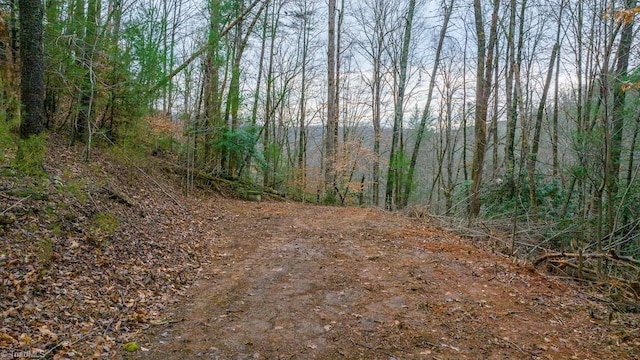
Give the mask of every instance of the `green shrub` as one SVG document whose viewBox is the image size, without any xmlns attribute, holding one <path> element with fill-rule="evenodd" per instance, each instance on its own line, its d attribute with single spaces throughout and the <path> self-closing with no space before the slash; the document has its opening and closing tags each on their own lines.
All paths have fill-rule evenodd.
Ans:
<svg viewBox="0 0 640 360">
<path fill-rule="evenodd" d="M 322 204 L 325 205 L 334 205 L 338 204 L 338 197 L 336 192 L 334 191 L 327 191 L 322 199 Z"/>
<path fill-rule="evenodd" d="M 263 168 L 263 170 L 267 168 L 267 164 L 262 154 L 256 150 L 256 143 L 259 141 L 258 136 L 259 132 L 257 127 L 253 126 L 247 126 L 234 130 L 228 130 L 224 132 L 219 140 L 214 145 L 215 148 L 222 153 L 228 153 L 232 158 L 236 159 L 238 168 L 240 173 L 245 170 L 246 160 L 249 156 Z M 269 147 L 269 152 L 273 151 L 274 154 L 279 154 L 279 149 Z"/>
<path fill-rule="evenodd" d="M 482 200 L 485 207 L 484 211 L 487 217 L 492 217 L 508 215 L 513 215 L 515 209 L 517 215 L 523 215 L 527 213 L 531 210 L 530 187 L 530 183 L 526 174 L 521 174 L 520 177 L 513 180 L 508 179 L 501 181 L 491 183 L 482 194 Z M 536 176 L 536 205 L 539 217 L 557 220 L 563 215 L 562 212 L 567 196 L 566 192 L 560 183 L 555 179 L 546 179 L 541 176 Z M 516 192 L 516 181 L 519 187 Z"/>
</svg>

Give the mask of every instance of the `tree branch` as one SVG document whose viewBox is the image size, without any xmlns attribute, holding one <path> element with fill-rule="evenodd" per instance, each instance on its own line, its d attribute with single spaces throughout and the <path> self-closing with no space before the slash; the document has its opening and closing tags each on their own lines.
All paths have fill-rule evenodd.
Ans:
<svg viewBox="0 0 640 360">
<path fill-rule="evenodd" d="M 207 43 L 199 48 L 188 58 L 165 77 L 149 90 L 150 93 L 154 92 L 163 86 L 168 82 L 174 77 L 181 72 L 190 64 L 196 59 L 202 55 L 208 48 Z M 263 2 L 261 9 L 267 5 L 270 0 L 254 0 L 239 16 L 226 27 L 221 31 L 220 36 L 224 36 L 249 14 L 258 3 Z"/>
</svg>

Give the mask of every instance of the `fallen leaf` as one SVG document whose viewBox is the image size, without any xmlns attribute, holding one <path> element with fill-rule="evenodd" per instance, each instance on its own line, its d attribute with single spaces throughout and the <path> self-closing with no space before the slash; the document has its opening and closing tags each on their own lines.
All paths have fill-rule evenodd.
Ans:
<svg viewBox="0 0 640 360">
<path fill-rule="evenodd" d="M 133 341 L 131 342 L 129 342 L 123 345 L 123 350 L 124 350 L 128 352 L 135 352 L 141 349 L 137 342 Z"/>
<path fill-rule="evenodd" d="M 58 336 L 58 335 L 53 332 L 50 330 L 49 330 L 47 326 L 41 326 L 39 329 L 40 333 L 44 336 L 50 337 L 49 338 L 53 341 L 57 341 L 59 337 Z"/>
</svg>

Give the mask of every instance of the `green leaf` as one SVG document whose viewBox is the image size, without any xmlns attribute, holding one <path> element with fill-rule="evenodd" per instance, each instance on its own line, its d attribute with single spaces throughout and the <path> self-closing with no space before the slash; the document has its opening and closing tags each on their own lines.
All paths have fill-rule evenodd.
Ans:
<svg viewBox="0 0 640 360">
<path fill-rule="evenodd" d="M 133 341 L 131 342 L 129 342 L 123 345 L 123 349 L 128 352 L 135 352 L 139 350 L 140 348 L 139 344 L 137 342 Z"/>
</svg>

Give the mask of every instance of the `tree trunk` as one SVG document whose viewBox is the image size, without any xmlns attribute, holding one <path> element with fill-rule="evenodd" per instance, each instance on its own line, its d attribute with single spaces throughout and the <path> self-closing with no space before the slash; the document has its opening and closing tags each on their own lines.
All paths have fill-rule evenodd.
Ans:
<svg viewBox="0 0 640 360">
<path fill-rule="evenodd" d="M 500 93 L 497 88 L 494 93 L 494 99 L 491 118 L 490 136 L 492 140 L 492 171 L 491 178 L 494 179 L 498 176 L 499 164 L 499 130 L 498 126 L 499 108 Z M 496 59 L 493 70 L 494 84 L 498 85 L 500 76 L 499 65 L 499 53 L 500 49 L 496 45 L 494 58 Z"/>
<path fill-rule="evenodd" d="M 626 93 L 622 87 L 622 81 L 627 78 L 630 53 L 633 40 L 633 21 L 628 21 L 623 24 L 622 31 L 616 56 L 616 64 L 613 88 L 612 129 L 610 149 L 610 159 L 608 159 L 606 169 L 608 208 L 607 222 L 608 226 L 608 231 L 612 234 L 615 230 L 615 215 L 613 209 L 613 203 L 616 201 L 619 185 L 618 186 L 620 170 L 623 128 L 625 117 L 625 107 Z M 636 5 L 636 0 L 625 0 L 625 6 L 627 10 L 633 9 Z"/>
<path fill-rule="evenodd" d="M 301 27 L 302 46 L 301 83 L 298 120 L 298 143 L 297 160 L 298 178 L 300 181 L 300 186 L 303 194 L 305 193 L 306 187 L 306 149 L 307 145 L 306 128 L 306 107 L 307 101 L 306 97 L 307 89 L 307 67 L 309 48 L 310 27 L 309 20 L 310 15 L 307 11 L 306 1 L 301 16 L 302 20 Z"/>
<path fill-rule="evenodd" d="M 327 59 L 327 114 L 326 127 L 324 137 L 324 144 L 325 150 L 324 159 L 325 163 L 324 168 L 324 174 L 325 184 L 324 188 L 326 197 L 335 191 L 335 164 L 336 142 L 334 129 L 336 128 L 338 115 L 336 107 L 336 91 L 337 87 L 336 80 L 336 33 L 336 24 L 335 20 L 336 16 L 336 0 L 328 0 L 328 36 Z"/>
<path fill-rule="evenodd" d="M 394 201 L 394 189 L 396 186 L 396 181 L 399 181 L 399 172 L 403 169 L 399 169 L 399 158 L 398 154 L 402 154 L 398 147 L 403 119 L 405 89 L 406 85 L 407 69 L 412 26 L 415 7 L 415 0 L 410 0 L 406 18 L 399 68 L 400 69 L 397 93 L 397 99 L 395 103 L 394 121 L 388 169 L 385 200 L 385 205 L 387 209 L 394 209 L 394 204 L 402 206 L 403 201 Z"/>
<path fill-rule="evenodd" d="M 481 203 L 480 200 L 480 194 L 486 146 L 486 130 L 488 103 L 491 90 L 491 83 L 492 79 L 491 74 L 493 67 L 494 48 L 497 38 L 497 31 L 498 13 L 500 1 L 494 0 L 493 7 L 493 11 L 488 46 L 486 43 L 482 9 L 480 0 L 474 0 L 474 5 L 475 23 L 478 42 L 478 52 L 476 82 L 476 107 L 474 123 L 475 127 L 475 139 L 474 154 L 472 164 L 472 177 L 471 196 L 469 206 L 469 214 L 472 219 L 479 215 Z"/>
<path fill-rule="evenodd" d="M 254 127 L 257 123 L 257 114 L 259 102 L 259 97 L 261 88 L 263 72 L 264 68 L 264 61 L 266 49 L 266 43 L 268 24 L 269 6 L 267 3 L 264 13 L 261 36 L 260 57 L 259 55 L 258 69 L 256 89 L 255 88 L 251 113 L 251 123 Z"/>
<path fill-rule="evenodd" d="M 307 74 L 310 40 L 310 33 L 311 29 L 310 22 L 310 17 L 312 13 L 308 7 L 308 3 L 305 1 L 299 14 L 301 21 L 301 47 L 301 83 L 298 120 L 298 137 L 296 166 L 298 173 L 298 177 L 302 194 L 304 194 L 306 189 L 306 159 L 307 137 L 306 123 L 307 121 L 306 115 L 307 109 Z"/>
<path fill-rule="evenodd" d="M 454 1 L 451 0 L 444 10 L 444 15 L 443 24 L 439 34 L 438 43 L 436 48 L 435 57 L 431 74 L 425 106 L 416 133 L 416 137 L 408 170 L 404 186 L 404 193 L 402 197 L 403 201 L 402 206 L 406 206 L 412 191 L 414 175 L 420 148 L 427 122 L 429 118 L 431 103 L 435 86 L 436 76 L 440 64 L 443 45 L 447 35 L 448 25 L 453 8 Z"/>
<path fill-rule="evenodd" d="M 21 98 L 23 109 L 23 114 L 20 126 L 20 136 L 26 138 L 41 133 L 44 129 L 45 117 L 44 100 L 45 96 L 44 85 L 44 65 L 43 40 L 43 6 L 41 0 L 19 0 L 20 26 L 20 55 L 22 67 L 21 72 Z"/>
<path fill-rule="evenodd" d="M 231 68 L 231 77 L 229 85 L 229 90 L 227 96 L 227 100 L 230 111 L 230 126 L 229 131 L 237 131 L 239 127 L 238 113 L 240 104 L 240 79 L 241 71 L 240 67 L 245 45 L 243 37 L 243 26 L 244 22 L 242 19 L 235 28 L 235 33 L 233 54 Z M 227 148 L 224 155 L 228 158 L 228 169 L 226 169 L 227 175 L 232 178 L 237 177 L 238 163 L 239 162 L 237 149 Z M 239 4 L 238 14 L 242 13 L 244 1 L 240 1 Z M 251 33 L 250 27 L 246 33 Z"/>
<path fill-rule="evenodd" d="M 258 10 L 253 19 L 243 35 L 243 20 L 238 21 L 236 28 L 236 33 L 234 47 L 234 54 L 231 66 L 231 77 L 227 99 L 230 112 L 230 130 L 236 132 L 240 126 L 239 114 L 240 100 L 240 82 L 241 70 L 240 68 L 242 57 L 252 31 L 265 8 L 264 4 Z M 234 178 L 238 176 L 238 169 L 240 160 L 239 155 L 241 156 L 240 149 L 226 149 L 229 167 L 227 172 L 230 177 Z M 244 4 L 241 2 L 238 14 L 244 13 Z"/>
<path fill-rule="evenodd" d="M 556 43 L 558 46 L 558 53 L 556 57 L 554 91 L 554 103 L 552 123 L 552 159 L 553 177 L 556 178 L 560 175 L 560 169 L 558 149 L 559 135 L 559 91 L 560 63 L 561 56 L 560 53 L 561 48 L 562 18 L 565 5 L 565 0 L 562 0 L 560 6 L 556 35 Z"/>
<path fill-rule="evenodd" d="M 506 116 L 507 126 L 505 149 L 506 172 L 510 182 L 514 183 L 515 155 L 515 135 L 517 123 L 517 114 L 515 100 L 515 96 L 513 91 L 514 77 L 514 71 L 516 62 L 515 57 L 515 34 L 516 12 L 516 0 L 510 0 L 510 13 L 507 37 L 507 53 L 506 58 L 508 69 L 505 81 Z"/>
<path fill-rule="evenodd" d="M 204 102 L 205 110 L 204 123 L 204 135 L 203 156 L 202 163 L 205 171 L 212 171 L 217 169 L 220 159 L 214 153 L 213 144 L 219 134 L 217 128 L 221 120 L 221 94 L 220 67 L 221 69 L 220 50 L 221 36 L 220 29 L 221 25 L 220 0 L 212 0 L 210 12 L 208 43 L 207 47 L 209 51 L 206 60 L 206 66 L 205 71 L 207 75 L 204 94 Z"/>
<path fill-rule="evenodd" d="M 541 99 L 538 107 L 531 148 L 527 164 L 527 168 L 529 184 L 530 205 L 533 219 L 535 220 L 537 216 L 537 200 L 535 175 L 538 152 L 545 106 L 549 88 L 553 77 L 553 70 L 555 63 L 559 45 L 555 44 L 553 48 Z"/>
<path fill-rule="evenodd" d="M 381 79 L 380 60 L 378 58 L 374 60 L 373 73 L 373 101 L 372 105 L 373 127 L 374 136 L 373 143 L 373 150 L 374 154 L 373 163 L 373 183 L 372 190 L 373 194 L 372 201 L 374 206 L 378 206 L 380 203 L 379 199 L 380 187 L 380 160 L 381 122 Z"/>
</svg>

